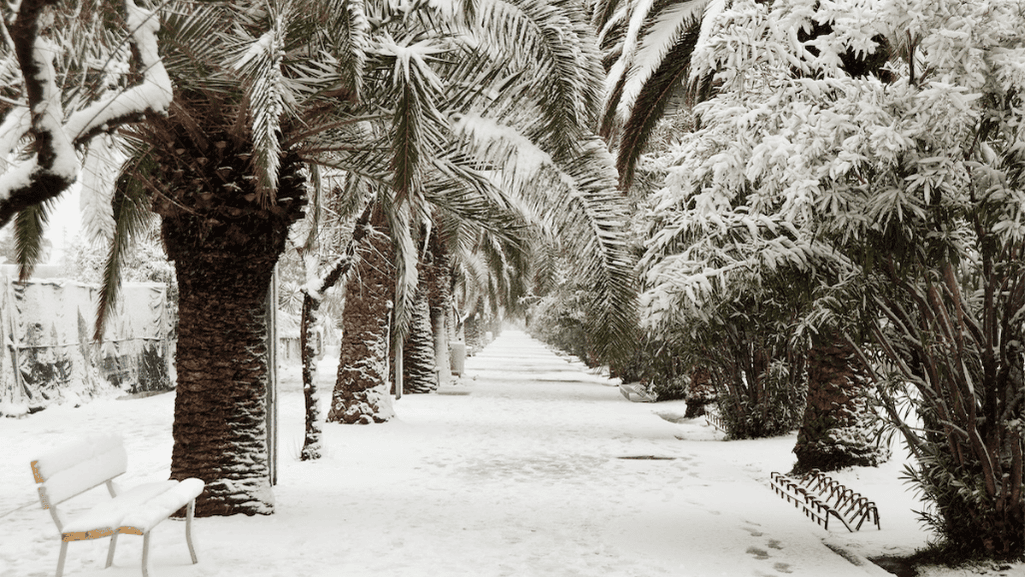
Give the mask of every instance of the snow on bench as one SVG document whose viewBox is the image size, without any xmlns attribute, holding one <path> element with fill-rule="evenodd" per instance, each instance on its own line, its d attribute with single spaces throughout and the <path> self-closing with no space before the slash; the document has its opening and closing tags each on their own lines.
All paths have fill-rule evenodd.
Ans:
<svg viewBox="0 0 1025 577">
<path fill-rule="evenodd" d="M 148 556 L 150 531 L 181 508 L 186 507 L 186 539 L 193 564 L 198 561 L 192 544 L 191 527 L 196 497 L 205 489 L 202 479 L 190 478 L 180 482 L 172 480 L 144 484 L 118 493 L 112 479 L 127 471 L 127 457 L 122 438 L 115 434 L 94 434 L 83 436 L 77 441 L 49 452 L 30 463 L 38 489 L 42 507 L 49 510 L 61 536 L 61 545 L 56 576 L 61 577 L 69 542 L 111 537 L 105 568 L 112 565 L 118 534 L 143 535 L 142 575 L 148 577 Z M 58 511 L 57 505 L 104 483 L 113 498 L 68 519 Z"/>
<path fill-rule="evenodd" d="M 830 516 L 835 517 L 851 532 L 859 531 L 866 519 L 873 523 L 880 529 L 878 510 L 874 502 L 846 487 L 841 483 L 814 469 L 804 475 L 796 479 L 777 472 L 770 473 L 770 485 L 777 494 L 788 502 L 793 502 L 797 508 L 801 508 L 805 515 L 828 530 Z"/>
</svg>

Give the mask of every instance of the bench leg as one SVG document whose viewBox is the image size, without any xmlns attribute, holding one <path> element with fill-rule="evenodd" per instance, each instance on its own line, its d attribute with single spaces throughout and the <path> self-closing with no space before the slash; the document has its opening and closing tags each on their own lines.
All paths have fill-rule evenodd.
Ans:
<svg viewBox="0 0 1025 577">
<path fill-rule="evenodd" d="M 57 568 L 56 573 L 56 577 L 61 577 L 63 572 L 64 564 L 65 564 L 68 542 L 62 539 Z"/>
<path fill-rule="evenodd" d="M 142 562 L 141 561 L 142 569 L 142 573 L 143 577 L 149 577 L 148 570 L 148 556 L 150 537 L 150 532 L 148 531 L 143 535 L 143 539 Z"/>
<path fill-rule="evenodd" d="M 111 538 L 109 546 L 108 554 L 106 563 L 105 568 L 109 568 L 112 564 L 115 552 L 115 549 L 118 536 L 118 533 L 114 533 Z"/>
<path fill-rule="evenodd" d="M 191 530 L 194 513 L 195 503 L 195 498 L 188 503 L 186 514 L 186 539 L 193 564 L 197 564 L 198 560 L 193 544 Z"/>
</svg>

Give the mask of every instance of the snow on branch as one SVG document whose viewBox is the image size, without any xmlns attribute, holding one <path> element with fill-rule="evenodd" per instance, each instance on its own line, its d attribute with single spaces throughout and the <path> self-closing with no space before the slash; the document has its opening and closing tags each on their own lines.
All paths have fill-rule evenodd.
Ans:
<svg viewBox="0 0 1025 577">
<path fill-rule="evenodd" d="M 48 6 L 55 5 L 58 0 L 22 0 L 10 34 L 24 82 L 30 122 L 6 123 L 2 132 L 0 156 L 16 153 L 17 143 L 27 138 L 31 143 L 31 157 L 7 167 L 0 176 L 0 226 L 5 225 L 19 211 L 57 197 L 77 180 L 80 168 L 77 151 L 98 134 L 112 131 L 122 125 L 142 120 L 149 114 L 165 115 L 172 100 L 172 85 L 158 53 L 156 36 L 160 23 L 154 12 L 138 7 L 133 0 L 125 0 L 127 17 L 126 22 L 142 73 L 142 81 L 137 85 L 114 95 L 98 99 L 90 105 L 71 114 L 66 120 L 53 63 L 58 47 L 40 34 L 40 23 Z"/>
</svg>

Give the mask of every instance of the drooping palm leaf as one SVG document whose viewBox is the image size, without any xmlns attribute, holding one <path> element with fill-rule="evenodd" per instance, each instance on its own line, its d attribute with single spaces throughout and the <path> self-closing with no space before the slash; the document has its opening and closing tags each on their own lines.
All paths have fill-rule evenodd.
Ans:
<svg viewBox="0 0 1025 577">
<path fill-rule="evenodd" d="M 391 82 L 397 97 L 394 105 L 391 132 L 391 170 L 393 177 L 392 185 L 396 194 L 395 203 L 400 204 L 408 202 L 419 204 L 422 193 L 420 189 L 427 163 L 433 151 L 440 149 L 444 141 L 443 132 L 449 123 L 437 110 L 437 102 L 444 89 L 440 80 L 427 61 L 433 55 L 442 49 L 427 40 L 409 45 L 401 45 L 386 38 L 379 43 L 381 52 L 393 65 Z"/>
<path fill-rule="evenodd" d="M 625 85 L 620 107 L 630 103 L 628 120 L 624 124 L 619 142 L 617 165 L 620 176 L 619 181 L 622 188 L 627 189 L 632 182 L 636 165 L 657 123 L 663 116 L 673 98 L 684 92 L 684 83 L 689 72 L 690 60 L 699 39 L 701 20 L 694 18 L 679 33 L 660 63 L 637 87 L 639 92 L 633 98 L 627 92 L 631 84 Z"/>
<path fill-rule="evenodd" d="M 287 25 L 292 16 L 290 2 L 279 3 L 268 3 L 267 25 L 259 36 L 249 38 L 241 45 L 243 49 L 233 67 L 239 74 L 248 108 L 253 151 L 252 167 L 256 177 L 257 198 L 265 206 L 275 203 L 279 163 L 282 150 L 280 139 L 282 116 L 296 114 L 297 104 L 293 86 L 283 71 L 285 52 Z M 240 26 L 240 35 L 246 36 L 246 27 Z"/>
<path fill-rule="evenodd" d="M 135 245 L 136 239 L 148 229 L 151 200 L 144 179 L 135 177 L 148 171 L 153 161 L 144 154 L 131 159 L 117 180 L 111 202 L 115 229 L 111 239 L 98 297 L 94 340 L 98 341 L 102 340 L 106 321 L 116 306 L 120 293 L 123 266 Z"/>
<path fill-rule="evenodd" d="M 43 255 L 46 226 L 50 215 L 56 203 L 56 199 L 50 199 L 41 204 L 32 205 L 18 212 L 14 219 L 14 233 L 16 257 L 16 262 L 19 268 L 19 280 L 25 281 L 30 277 L 36 265 Z"/>
<path fill-rule="evenodd" d="M 492 1 L 480 8 L 479 23 L 491 44 L 516 57 L 515 66 L 527 71 L 524 80 L 508 91 L 505 97 L 516 107 L 521 100 L 544 95 L 543 113 L 530 120 L 523 130 L 548 146 L 555 156 L 574 154 L 578 149 L 578 143 L 595 124 L 597 107 L 601 101 L 601 77 L 600 60 L 592 32 L 587 24 L 587 19 L 576 3 L 570 0 L 543 1 L 539 0 Z"/>
<path fill-rule="evenodd" d="M 560 236 L 577 257 L 573 262 L 578 267 L 578 275 L 594 292 L 594 314 L 590 322 L 590 333 L 600 354 L 606 359 L 617 359 L 617 353 L 627 349 L 626 344 L 630 343 L 637 323 L 636 310 L 636 285 L 634 275 L 634 260 L 626 241 L 626 209 L 623 197 L 615 189 L 615 173 L 610 168 L 611 158 L 602 141 L 596 137 L 587 143 L 584 153 L 566 165 L 566 172 L 574 180 L 575 190 L 569 191 L 565 213 L 571 216 L 562 226 Z"/>
<path fill-rule="evenodd" d="M 605 57 L 617 56 L 615 62 L 609 67 L 605 82 L 606 94 L 599 131 L 603 138 L 617 145 L 619 149 L 617 165 L 620 171 L 620 186 L 625 189 L 631 184 L 637 160 L 645 148 L 656 124 L 665 114 L 672 100 L 684 93 L 689 84 L 688 77 L 691 58 L 701 39 L 708 34 L 708 25 L 716 15 L 725 9 L 726 0 L 634 0 L 629 7 L 629 24 L 618 43 L 607 42 L 602 46 Z M 622 26 L 623 14 L 618 12 L 619 21 L 614 19 L 605 23 L 611 35 L 614 26 Z"/>
</svg>

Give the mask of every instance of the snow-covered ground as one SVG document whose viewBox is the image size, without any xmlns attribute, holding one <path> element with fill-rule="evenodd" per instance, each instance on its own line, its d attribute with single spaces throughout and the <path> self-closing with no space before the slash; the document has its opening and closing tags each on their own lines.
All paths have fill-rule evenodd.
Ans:
<svg viewBox="0 0 1025 577">
<path fill-rule="evenodd" d="M 288 370 L 282 384 L 279 476 L 274 516 L 196 519 L 195 532 L 199 564 L 190 564 L 181 521 L 166 521 L 153 532 L 150 573 L 155 577 L 244 576 L 603 576 L 888 576 L 863 557 L 906 554 L 925 544 L 928 537 L 915 521 L 916 502 L 899 479 L 900 459 L 877 469 L 854 469 L 838 475 L 845 483 L 878 503 L 883 528 L 853 533 L 823 530 L 770 491 L 768 473 L 791 468 L 794 437 L 728 442 L 701 420 L 671 422 L 684 411 L 681 403 L 638 404 L 625 401 L 613 383 L 570 359 L 559 357 L 520 332 L 508 331 L 467 363 L 466 375 L 445 394 L 408 395 L 396 403 L 398 419 L 385 425 L 359 426 L 325 425 L 325 457 L 317 462 L 300 462 L 303 402 L 296 369 Z M 132 400 L 100 399 L 79 408 L 57 407 L 20 419 L 0 419 L 0 576 L 52 576 L 60 542 L 48 513 L 39 507 L 29 467 L 32 456 L 87 431 L 120 431 L 125 436 L 130 465 L 123 484 L 166 478 L 169 471 L 173 393 Z M 65 573 L 77 577 L 138 577 L 141 539 L 126 535 L 120 539 L 113 568 L 103 570 L 107 540 L 71 543 Z M 1025 565 L 927 571 L 930 577 L 962 575 L 1025 575 Z M 323 361 L 318 374 L 326 400 L 335 370 L 330 359 Z M 76 499 L 82 505 L 107 497 L 102 487 Z"/>
</svg>

